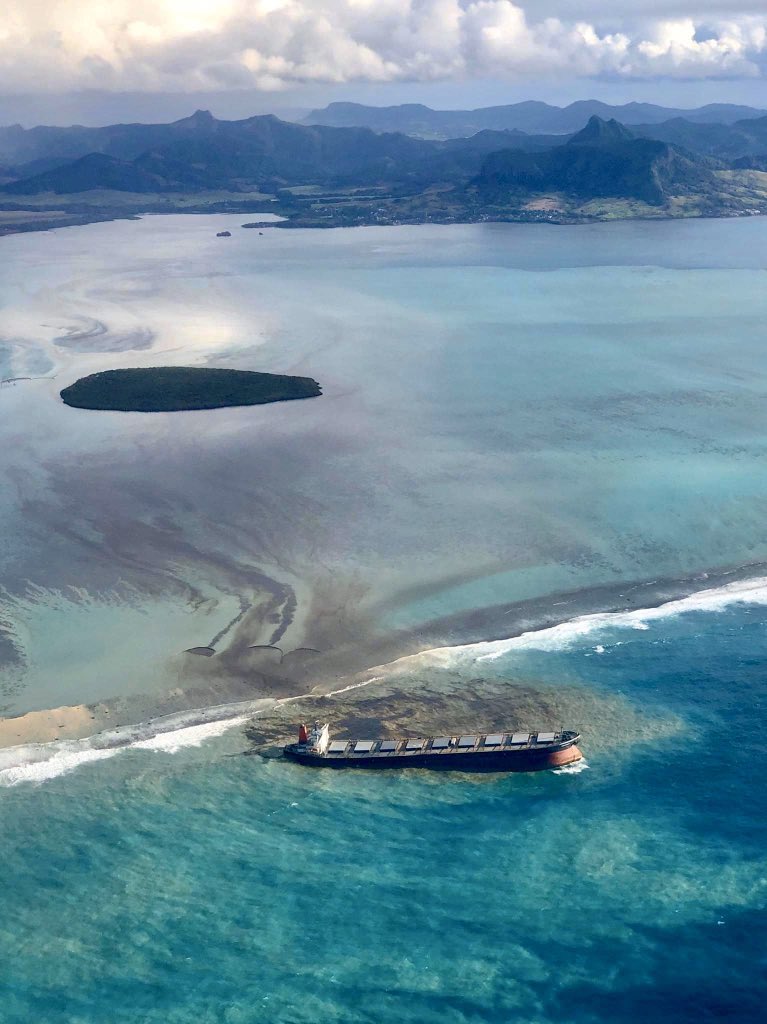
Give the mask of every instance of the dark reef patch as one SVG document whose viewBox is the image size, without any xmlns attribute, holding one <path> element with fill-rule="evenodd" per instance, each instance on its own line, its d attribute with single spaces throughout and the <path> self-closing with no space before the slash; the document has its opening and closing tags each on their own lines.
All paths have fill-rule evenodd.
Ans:
<svg viewBox="0 0 767 1024">
<path fill-rule="evenodd" d="M 220 368 L 192 367 L 149 367 L 105 371 L 82 378 L 60 392 L 64 404 L 76 408 L 98 410 L 150 412 L 200 410 L 253 405 L 319 396 L 322 392 L 318 383 L 311 378 Z"/>
</svg>

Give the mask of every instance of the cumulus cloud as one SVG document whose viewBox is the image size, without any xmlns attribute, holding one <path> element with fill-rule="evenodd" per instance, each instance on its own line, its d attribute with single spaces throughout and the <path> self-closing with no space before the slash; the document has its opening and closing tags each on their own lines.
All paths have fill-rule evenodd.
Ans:
<svg viewBox="0 0 767 1024">
<path fill-rule="evenodd" d="M 108 0 L 6 0 L 0 10 L 0 91 L 8 93 L 80 89 L 187 91 L 248 87 L 275 89 L 302 83 L 421 81 L 492 75 L 513 77 L 540 73 L 635 78 L 666 76 L 683 78 L 756 77 L 767 57 L 767 15 L 763 0 L 743 0 L 736 7 L 731 0 L 667 0 L 661 9 L 657 0 L 594 0 L 579 6 L 582 20 L 567 13 L 573 6 L 563 0 L 338 0 Z"/>
</svg>

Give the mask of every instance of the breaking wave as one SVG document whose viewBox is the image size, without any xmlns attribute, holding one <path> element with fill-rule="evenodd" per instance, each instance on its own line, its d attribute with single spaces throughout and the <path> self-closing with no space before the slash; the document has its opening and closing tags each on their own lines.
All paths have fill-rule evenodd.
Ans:
<svg viewBox="0 0 767 1024">
<path fill-rule="evenodd" d="M 589 636 L 607 629 L 624 628 L 647 631 L 651 622 L 691 612 L 719 612 L 734 604 L 767 605 L 767 576 L 752 579 L 735 581 L 719 587 L 707 589 L 651 607 L 622 611 L 584 614 L 552 626 L 531 630 L 506 639 L 431 649 L 391 663 L 387 668 L 404 666 L 422 659 L 448 662 L 468 656 L 478 662 L 495 660 L 514 650 L 556 651 L 564 649 Z"/>
<path fill-rule="evenodd" d="M 111 757 L 119 752 L 119 748 L 95 749 L 85 749 L 76 750 L 60 749 L 45 760 L 31 760 L 0 770 L 0 785 L 11 786 L 21 783 L 38 783 L 45 782 L 72 771 L 85 764 Z"/>
<path fill-rule="evenodd" d="M 207 740 L 220 736 L 231 729 L 246 723 L 248 716 L 240 716 L 235 718 L 221 721 L 200 724 L 157 735 L 134 743 L 129 746 L 134 749 L 173 753 L 186 747 L 199 746 Z"/>
<path fill-rule="evenodd" d="M 91 763 L 113 757 L 125 751 L 137 750 L 175 754 L 185 748 L 198 746 L 244 724 L 250 716 L 264 710 L 264 704 L 273 705 L 273 701 L 255 701 L 246 709 L 235 705 L 189 712 L 150 724 L 146 723 L 118 732 L 108 732 L 80 740 L 67 740 L 22 745 L 0 751 L 0 786 L 8 787 L 24 783 L 40 783 L 49 781 Z M 216 713 L 215 719 L 201 722 L 193 720 L 192 716 L 209 716 Z"/>
</svg>

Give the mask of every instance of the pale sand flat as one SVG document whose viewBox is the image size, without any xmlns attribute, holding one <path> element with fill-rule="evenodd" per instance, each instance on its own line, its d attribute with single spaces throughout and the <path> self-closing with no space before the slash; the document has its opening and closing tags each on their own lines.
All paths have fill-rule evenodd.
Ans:
<svg viewBox="0 0 767 1024">
<path fill-rule="evenodd" d="M 97 714 L 94 722 L 94 710 L 84 705 L 75 705 L 46 710 L 29 712 L 17 717 L 0 719 L 0 748 L 29 743 L 44 743 L 59 739 L 72 739 L 85 737 L 99 730 L 107 719 Z"/>
</svg>

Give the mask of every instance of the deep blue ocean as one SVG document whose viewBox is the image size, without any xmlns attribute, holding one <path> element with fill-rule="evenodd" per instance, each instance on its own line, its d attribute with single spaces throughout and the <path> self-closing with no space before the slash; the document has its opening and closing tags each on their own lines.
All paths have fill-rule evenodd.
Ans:
<svg viewBox="0 0 767 1024">
<path fill-rule="evenodd" d="M 765 857 L 764 717 L 767 610 L 761 605 L 734 604 L 718 611 L 695 611 L 649 620 L 643 629 L 605 625 L 563 643 L 507 652 L 488 665 L 495 684 L 521 677 L 582 691 L 595 720 L 583 740 L 587 770 L 516 776 L 324 773 L 238 753 L 247 746 L 238 728 L 199 747 L 168 751 L 128 750 L 37 786 L 20 784 L 2 791 L 2 1021 L 59 1024 L 103 1021 L 180 1022 L 439 1021 L 636 1022 L 764 1021 L 767 990 L 767 864 Z"/>
</svg>

